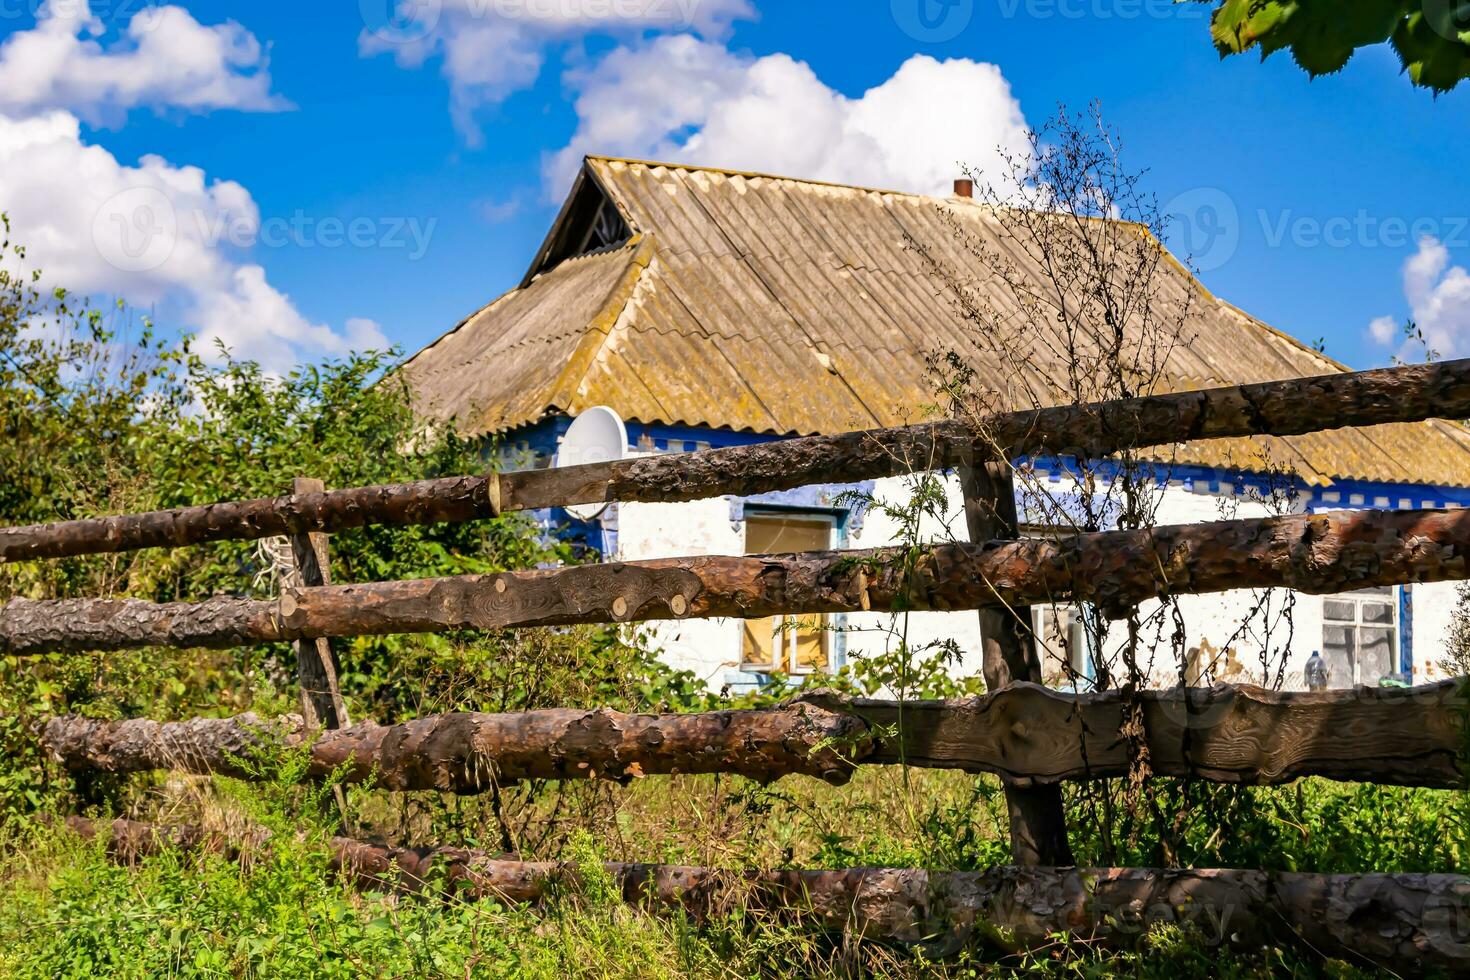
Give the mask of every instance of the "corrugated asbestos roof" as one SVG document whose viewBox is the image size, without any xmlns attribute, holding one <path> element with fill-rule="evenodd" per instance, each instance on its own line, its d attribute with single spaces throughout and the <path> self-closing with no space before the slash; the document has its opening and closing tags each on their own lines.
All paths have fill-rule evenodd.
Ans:
<svg viewBox="0 0 1470 980">
<path fill-rule="evenodd" d="M 410 360 L 404 368 L 422 410 L 476 433 L 504 431 L 559 412 L 575 415 L 594 405 L 609 405 L 630 420 L 786 435 L 837 432 L 916 421 L 934 398 L 925 358 L 937 349 L 973 350 L 971 329 L 957 310 L 951 293 L 908 243 L 921 243 L 951 269 L 974 265 L 945 217 L 987 242 L 997 243 L 992 212 L 980 204 L 753 174 L 591 157 L 525 284 L 482 309 Z M 1336 478 L 1470 487 L 1470 435 L 1458 425 L 1430 421 L 1280 438 L 1214 440 L 1183 446 L 1175 459 L 1256 471 L 1268 462 L 1294 468 L 1311 484 L 1329 484 Z M 1193 290 L 1189 345 L 1173 349 L 1166 364 L 1164 387 L 1179 390 L 1332 373 L 1342 366 L 1212 296 L 1177 263 L 1170 263 L 1162 295 L 1182 303 Z M 589 194 L 611 198 L 633 234 L 627 243 L 570 259 L 574 215 L 595 213 Z M 1008 376 L 991 386 L 1043 388 L 1038 380 Z M 995 289 L 990 302 L 1009 303 L 1005 290 Z M 997 361 L 982 373 L 1008 370 Z"/>
</svg>

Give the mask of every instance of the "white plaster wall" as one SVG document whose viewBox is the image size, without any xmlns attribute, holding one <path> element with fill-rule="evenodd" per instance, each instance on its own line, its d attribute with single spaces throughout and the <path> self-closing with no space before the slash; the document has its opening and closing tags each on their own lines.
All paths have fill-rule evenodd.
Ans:
<svg viewBox="0 0 1470 980">
<path fill-rule="evenodd" d="M 1212 595 L 1179 597 L 1178 608 L 1184 622 L 1183 653 L 1216 665 L 1208 680 L 1274 682 L 1275 659 L 1269 676 L 1262 676 L 1262 650 L 1289 648 L 1282 685 L 1289 689 L 1302 687 L 1302 671 L 1312 652 L 1321 646 L 1321 597 L 1295 595 L 1290 623 L 1276 616 L 1267 635 L 1264 617 L 1247 618 L 1261 596 L 1247 590 Z M 674 504 L 631 503 L 618 505 L 618 557 L 623 560 L 694 555 L 744 553 L 744 528 L 731 521 L 731 500 L 720 499 Z M 716 690 L 739 677 L 741 623 L 728 619 L 657 624 L 647 628 L 669 664 L 695 673 Z M 1416 683 L 1433 677 L 1456 600 L 1453 583 L 1414 586 L 1413 650 Z M 1199 493 L 1181 486 L 1161 487 L 1157 522 L 1171 524 L 1266 516 L 1270 510 L 1258 501 L 1226 493 Z M 906 628 L 911 649 L 942 639 L 954 639 L 965 655 L 956 675 L 980 674 L 980 632 L 976 613 L 910 613 Z M 883 613 L 851 614 L 844 635 L 848 659 L 878 652 L 892 642 L 892 618 Z M 875 505 L 844 543 L 851 548 L 873 548 L 894 543 L 900 531 L 897 522 Z M 926 520 L 922 531 L 929 540 L 966 540 L 958 479 L 947 480 L 948 512 L 944 520 Z M 1160 645 L 1151 667 L 1153 683 L 1167 687 L 1179 681 L 1180 663 L 1172 641 L 1172 618 L 1158 634 Z M 878 480 L 874 496 L 900 505 L 909 495 L 906 478 Z M 1046 484 L 1052 493 L 1064 493 L 1071 487 L 1065 478 Z M 1275 610 L 1287 602 L 1288 594 L 1282 589 L 1272 594 Z M 1145 619 L 1159 607 L 1152 602 L 1141 609 Z M 1121 641 L 1124 629 L 1120 623 L 1112 633 Z"/>
<path fill-rule="evenodd" d="M 952 669 L 956 676 L 980 675 L 981 669 L 981 639 L 978 614 L 969 612 L 917 612 L 907 614 L 906 633 L 910 650 L 926 649 L 939 640 L 952 639 L 960 646 L 964 659 Z M 875 503 L 865 516 L 861 530 L 849 536 L 849 546 L 861 549 L 883 547 L 894 543 L 901 538 L 900 522 L 882 510 L 883 502 L 900 509 L 913 493 L 909 478 L 896 477 L 877 481 L 873 492 Z M 880 652 L 899 643 L 893 632 L 897 625 L 888 613 L 851 614 L 847 619 L 853 631 L 848 637 L 849 659 Z M 946 481 L 947 511 L 942 519 L 927 517 L 921 522 L 920 533 L 929 541 L 969 540 L 963 512 L 963 499 L 958 479 L 951 478 Z"/>
<path fill-rule="evenodd" d="M 1413 639 L 1414 677 L 1416 682 L 1444 679 L 1448 675 L 1439 666 L 1447 651 L 1447 640 L 1454 611 L 1457 605 L 1459 584 L 1452 582 L 1436 583 L 1417 584 L 1412 587 L 1414 615 L 1413 626 L 1414 630 Z"/>
<path fill-rule="evenodd" d="M 744 530 L 731 524 L 729 499 L 718 498 L 684 503 L 624 503 L 618 505 L 618 556 L 620 560 L 708 555 L 739 555 L 744 553 Z M 721 618 L 662 622 L 645 627 L 664 661 L 679 669 L 692 671 L 716 691 L 725 683 L 725 672 L 738 666 L 741 652 L 741 625 L 738 620 Z"/>
</svg>

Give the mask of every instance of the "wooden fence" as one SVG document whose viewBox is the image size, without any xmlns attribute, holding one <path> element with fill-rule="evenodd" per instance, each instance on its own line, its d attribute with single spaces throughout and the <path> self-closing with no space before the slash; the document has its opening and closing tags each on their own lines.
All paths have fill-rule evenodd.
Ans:
<svg viewBox="0 0 1470 980">
<path fill-rule="evenodd" d="M 796 773 L 841 783 L 860 765 L 900 763 L 999 774 L 1006 785 L 1015 867 L 976 875 L 940 875 L 905 869 L 741 872 L 616 865 L 629 899 L 705 910 L 732 897 L 871 936 L 952 945 L 988 923 L 1025 941 L 1058 932 L 1123 944 L 1138 936 L 1140 917 L 1223 915 L 1218 941 L 1244 943 L 1284 934 L 1319 950 L 1406 970 L 1470 970 L 1470 879 L 1452 875 L 1283 875 L 1254 871 L 1072 870 L 1058 783 L 1128 774 L 1133 745 L 1122 731 L 1140 719 L 1154 773 L 1232 783 L 1279 783 L 1307 775 L 1444 789 L 1464 786 L 1466 702 L 1456 682 L 1414 689 L 1284 693 L 1249 687 L 1071 695 L 1042 688 L 1025 607 L 1073 597 L 1118 617 L 1147 598 L 1268 586 L 1325 594 L 1382 584 L 1470 579 L 1470 511 L 1362 511 L 1075 535 L 1061 540 L 1017 540 L 1009 457 L 1035 453 L 1088 456 L 1212 437 L 1295 434 L 1335 427 L 1470 416 L 1470 360 L 997 415 L 974 429 L 952 422 L 575 467 L 330 491 L 300 481 L 291 496 L 0 530 L 0 561 L 18 561 L 281 535 L 292 536 L 295 569 L 275 601 L 223 597 L 189 604 L 106 599 L 11 600 L 0 607 L 0 650 L 10 655 L 295 641 L 301 666 L 303 718 L 102 721 L 54 718 L 41 739 L 69 769 L 123 773 L 162 769 L 239 774 L 235 760 L 266 743 L 307 746 L 313 776 L 340 770 L 388 789 L 475 793 L 522 779 L 620 779 L 678 773 L 736 773 L 766 781 Z M 328 638 L 461 629 L 887 609 L 980 609 L 988 695 L 961 702 L 902 704 L 816 693 L 774 709 L 657 716 L 569 710 L 439 716 L 393 726 L 348 722 Z M 612 500 L 676 501 L 952 468 L 961 471 L 973 544 L 935 545 L 901 571 L 890 550 L 656 560 L 403 582 L 328 585 L 325 533 L 353 526 L 479 519 L 513 510 Z M 343 839 L 333 843 L 341 868 L 366 882 L 418 889 L 435 860 L 479 893 L 533 900 L 568 869 L 461 851 L 395 851 Z M 231 846 L 196 831 L 117 823 L 108 832 L 120 857 L 160 846 Z"/>
</svg>

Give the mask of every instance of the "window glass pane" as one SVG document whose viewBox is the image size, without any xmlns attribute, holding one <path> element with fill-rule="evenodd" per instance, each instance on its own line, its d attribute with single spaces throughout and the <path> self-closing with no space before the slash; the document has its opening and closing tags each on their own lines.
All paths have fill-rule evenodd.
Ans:
<svg viewBox="0 0 1470 980">
<path fill-rule="evenodd" d="M 787 636 L 788 647 L 794 642 L 796 650 L 796 670 L 825 670 L 828 665 L 826 650 L 827 633 L 822 629 L 823 616 L 809 616 L 796 619 L 796 627 L 788 627 Z"/>
<path fill-rule="evenodd" d="M 789 617 L 775 617 L 744 622 L 743 660 L 746 665 L 790 672 L 826 668 L 829 661 L 827 631 L 820 628 L 826 621 L 824 616 L 803 617 L 794 628 Z M 832 526 L 828 521 L 782 515 L 746 515 L 746 554 L 774 554 L 827 549 L 831 547 Z"/>
<path fill-rule="evenodd" d="M 1358 683 L 1376 685 L 1380 678 L 1393 673 L 1394 631 L 1390 629 L 1366 628 L 1359 630 L 1359 645 L 1358 658 L 1359 668 Z"/>
<path fill-rule="evenodd" d="M 1070 626 L 1068 631 L 1070 640 L 1069 650 L 1073 669 L 1078 677 L 1086 677 L 1089 668 L 1087 651 L 1088 647 L 1087 629 L 1079 610 L 1074 609 L 1069 611 Z"/>
<path fill-rule="evenodd" d="M 759 666 L 768 670 L 775 668 L 775 652 L 783 638 L 776 636 L 776 618 L 766 618 L 758 620 L 748 620 L 744 622 L 743 639 L 743 664 L 753 666 Z"/>
<path fill-rule="evenodd" d="M 1329 625 L 1324 627 L 1322 656 L 1328 668 L 1328 687 L 1333 688 L 1351 687 L 1353 683 L 1354 630 L 1350 627 Z"/>
<path fill-rule="evenodd" d="M 1088 636 L 1082 611 L 1076 606 L 1035 606 L 1033 622 L 1037 654 L 1041 663 L 1043 684 L 1059 686 L 1085 682 L 1089 672 Z"/>
<path fill-rule="evenodd" d="M 1039 607 L 1036 619 L 1036 641 L 1042 668 L 1043 682 L 1054 685 L 1066 683 L 1069 679 L 1067 675 L 1067 656 L 1065 623 L 1067 618 L 1067 612 L 1052 606 Z"/>
<path fill-rule="evenodd" d="M 1323 614 L 1325 619 L 1344 622 L 1356 622 L 1357 610 L 1357 604 L 1351 601 L 1328 599 L 1323 602 Z"/>
<path fill-rule="evenodd" d="M 746 554 L 781 553 L 815 550 L 825 550 L 830 547 L 832 526 L 827 522 L 773 515 L 750 515 L 746 522 Z"/>
<path fill-rule="evenodd" d="M 1364 602 L 1361 606 L 1362 623 L 1385 624 L 1393 624 L 1393 608 L 1391 604 L 1375 602 Z"/>
</svg>

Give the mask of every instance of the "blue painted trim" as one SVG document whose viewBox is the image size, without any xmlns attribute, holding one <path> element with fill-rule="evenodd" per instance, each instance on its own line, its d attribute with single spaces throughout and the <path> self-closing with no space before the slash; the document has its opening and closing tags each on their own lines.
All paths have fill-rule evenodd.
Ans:
<svg viewBox="0 0 1470 980">
<path fill-rule="evenodd" d="M 1411 585 L 1404 585 L 1399 588 L 1400 609 L 1399 614 L 1399 639 L 1400 643 L 1399 658 L 1399 669 L 1408 681 L 1412 684 L 1414 669 L 1413 646 L 1413 590 Z"/>
<path fill-rule="evenodd" d="M 1292 486 L 1310 506 L 1364 507 L 1445 506 L 1470 506 L 1470 488 L 1339 479 L 1328 486 L 1314 486 L 1295 479 Z M 686 426 L 629 422 L 627 426 L 631 450 L 679 451 L 756 444 L 782 440 L 789 437 Z M 1156 481 L 1180 486 L 1193 492 L 1214 494 L 1253 491 L 1267 493 L 1279 484 L 1268 474 L 1183 463 L 1145 463 Z M 570 424 L 571 418 L 560 414 L 506 434 L 501 441 L 506 448 L 524 447 L 547 456 L 554 454 L 557 443 Z M 1014 460 L 1016 466 L 1031 466 L 1054 482 L 1064 475 L 1078 476 L 1079 469 L 1073 457 L 1041 456 Z M 1090 471 L 1103 478 L 1116 477 L 1122 467 L 1111 459 L 1091 462 Z"/>
<path fill-rule="evenodd" d="M 830 667 L 833 674 L 846 667 L 848 650 L 847 633 L 849 618 L 848 613 L 837 613 L 830 618 L 832 623 Z M 850 542 L 849 525 L 854 521 L 850 514 L 847 519 L 838 523 L 836 537 L 836 550 L 846 550 Z M 861 517 L 857 519 L 860 530 Z"/>
<path fill-rule="evenodd" d="M 736 524 L 743 523 L 747 509 L 770 512 L 812 513 L 832 518 L 840 535 L 844 538 L 849 533 L 860 533 L 876 487 L 875 480 L 852 484 L 828 484 L 814 485 L 746 497 L 729 496 L 731 523 Z"/>
<path fill-rule="evenodd" d="M 1217 495 L 1224 494 L 1242 494 L 1249 490 L 1265 495 L 1279 489 L 1289 489 L 1305 496 L 1313 490 L 1302 481 L 1294 479 L 1285 487 L 1281 478 L 1272 475 L 1178 463 L 1163 463 L 1142 461 L 1135 464 L 1137 473 L 1153 480 L 1156 484 L 1177 486 L 1194 493 Z M 1032 458 L 1018 458 L 1012 462 L 1018 468 L 1030 467 L 1051 482 L 1058 482 L 1062 476 L 1077 478 L 1083 473 L 1076 457 L 1039 456 Z M 1088 463 L 1088 472 L 1099 480 L 1114 480 L 1123 474 L 1123 465 L 1113 460 L 1093 460 Z"/>
<path fill-rule="evenodd" d="M 787 437 L 684 426 L 630 422 L 626 424 L 629 436 L 630 448 L 666 452 L 696 451 L 702 449 L 749 445 L 782 440 Z"/>
<path fill-rule="evenodd" d="M 1276 489 L 1288 489 L 1295 492 L 1308 509 L 1338 509 L 1373 508 L 1470 507 L 1470 488 L 1446 487 L 1424 484 L 1403 484 L 1353 480 L 1339 480 L 1327 486 L 1314 486 L 1294 477 L 1288 486 L 1267 474 L 1178 463 L 1139 463 L 1140 471 L 1151 476 L 1156 483 L 1174 485 L 1192 492 L 1215 495 L 1252 491 L 1265 495 Z M 1081 471 L 1074 457 L 1041 456 L 1033 459 L 1020 458 L 1014 461 L 1017 467 L 1030 466 L 1053 483 L 1064 475 L 1077 478 Z M 1113 479 L 1121 473 L 1122 466 L 1110 459 L 1089 463 L 1090 472 L 1103 479 Z"/>
</svg>

